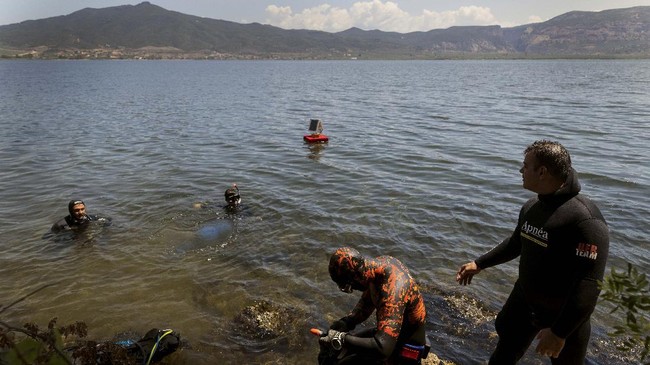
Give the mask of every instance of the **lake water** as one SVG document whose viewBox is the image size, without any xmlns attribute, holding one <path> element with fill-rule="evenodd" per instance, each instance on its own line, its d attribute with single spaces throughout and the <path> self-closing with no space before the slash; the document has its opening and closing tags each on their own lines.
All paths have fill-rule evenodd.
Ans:
<svg viewBox="0 0 650 365">
<path fill-rule="evenodd" d="M 519 208 L 532 194 L 521 187 L 520 167 L 525 146 L 538 139 L 558 140 L 568 148 L 586 194 L 599 205 L 612 230 L 609 268 L 624 269 L 627 261 L 648 273 L 650 193 L 650 60 L 542 60 L 528 61 L 0 61 L 0 306 L 5 306 L 47 284 L 52 284 L 2 313 L 2 320 L 19 325 L 30 320 L 44 327 L 53 316 L 62 324 L 85 321 L 92 339 L 107 340 L 128 331 L 142 334 L 152 327 L 176 329 L 190 346 L 165 359 L 168 364 L 218 364 L 223 363 L 294 364 L 315 363 L 318 345 L 308 328 L 325 326 L 351 309 L 359 297 L 339 292 L 327 273 L 328 256 L 339 246 L 350 245 L 371 256 L 392 255 L 405 262 L 424 289 L 433 353 L 458 364 L 478 364 L 487 359 L 494 345 L 492 316 L 500 309 L 516 278 L 517 260 L 482 272 L 468 288 L 454 282 L 456 268 L 498 244 L 514 228 Z M 89 213 L 110 216 L 114 224 L 75 236 L 48 237 L 50 225 L 67 214 L 69 199 L 85 199 Z M 634 363 L 616 350 L 606 334 L 617 321 L 601 303 L 594 314 L 589 360 L 593 365 Z M 245 307 L 267 302 L 285 311 L 283 329 L 263 338 L 242 333 L 236 320 Z M 233 219 L 223 216 L 223 193 L 233 182 L 239 185 L 247 213 Z M 325 145 L 309 146 L 302 142 L 311 118 L 321 118 L 330 141 Z M 197 237 L 196 231 L 229 218 L 225 233 L 210 241 Z M 521 364 L 546 364 L 530 350 Z M 207 202 L 207 209 L 193 208 L 195 202 Z"/>
</svg>

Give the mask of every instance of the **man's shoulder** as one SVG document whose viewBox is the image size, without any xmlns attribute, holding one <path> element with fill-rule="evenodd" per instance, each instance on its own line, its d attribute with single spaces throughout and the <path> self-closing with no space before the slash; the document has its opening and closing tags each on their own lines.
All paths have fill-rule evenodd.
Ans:
<svg viewBox="0 0 650 365">
<path fill-rule="evenodd" d="M 393 280 L 389 278 L 397 277 L 404 279 L 410 278 L 410 273 L 407 267 L 398 259 L 394 257 L 390 256 L 381 256 L 377 258 L 382 262 L 383 270 L 386 274 L 385 280 Z M 398 283 L 406 280 L 397 280 Z"/>
<path fill-rule="evenodd" d="M 52 225 L 51 230 L 55 232 L 68 229 L 70 228 L 69 221 L 68 223 L 69 216 L 67 216 L 60 219 L 60 220 L 56 222 Z"/>
<path fill-rule="evenodd" d="M 578 220 L 594 219 L 606 222 L 600 210 L 596 204 L 592 200 L 586 196 L 581 194 L 577 194 L 564 205 L 570 212 L 570 214 L 574 215 L 574 218 Z"/>
<path fill-rule="evenodd" d="M 402 264 L 400 260 L 392 256 L 384 255 L 385 256 L 380 256 L 376 257 L 376 259 L 380 264 L 380 265 L 384 266 L 388 268 L 398 267 L 402 266 Z"/>
</svg>

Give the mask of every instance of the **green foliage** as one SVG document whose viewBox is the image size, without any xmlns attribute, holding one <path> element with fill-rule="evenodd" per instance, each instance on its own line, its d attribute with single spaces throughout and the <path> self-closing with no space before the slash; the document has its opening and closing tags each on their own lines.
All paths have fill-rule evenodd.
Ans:
<svg viewBox="0 0 650 365">
<path fill-rule="evenodd" d="M 40 291 L 56 284 L 46 284 L 6 306 L 0 305 L 0 365 L 12 365 L 16 364 L 25 365 L 37 364 L 52 365 L 69 365 L 73 363 L 88 364 L 133 364 L 133 359 L 129 358 L 125 349 L 113 343 L 98 344 L 93 341 L 80 341 L 87 336 L 87 325 L 81 321 L 68 326 L 56 327 L 57 318 L 53 318 L 48 324 L 47 329 L 40 329 L 35 323 L 27 323 L 20 327 L 12 325 L 4 321 L 1 316 L 7 310 Z M 69 342 L 74 340 L 72 345 L 64 345 L 64 339 Z"/>
<path fill-rule="evenodd" d="M 28 364 L 45 363 L 51 365 L 66 365 L 71 363 L 64 357 L 57 353 L 53 353 L 47 349 L 47 346 L 43 343 L 31 338 L 26 338 L 19 342 L 5 354 L 0 357 L 4 363 L 11 364 Z"/>
<path fill-rule="evenodd" d="M 116 344 L 108 342 L 99 344 L 93 341 L 80 340 L 87 335 L 87 326 L 82 321 L 71 325 L 56 328 L 56 317 L 50 321 L 47 329 L 41 329 L 33 323 L 27 323 L 22 328 L 14 327 L 0 321 L 0 364 L 15 364 L 26 365 L 39 364 L 50 365 L 91 364 L 134 364 L 134 359 L 130 357 L 124 348 Z M 69 343 L 64 345 L 64 339 Z"/>
<path fill-rule="evenodd" d="M 39 364 L 58 365 L 71 364 L 71 360 L 63 353 L 63 334 L 85 336 L 86 332 L 86 326 L 82 323 L 77 323 L 71 326 L 56 328 L 56 317 L 50 321 L 46 330 L 42 330 L 36 325 L 32 323 L 27 323 L 21 328 L 13 327 L 3 322 L 0 322 L 0 347 L 3 351 L 0 354 L 0 363 L 13 364 Z M 20 339 L 16 340 L 16 333 L 21 334 Z"/>
<path fill-rule="evenodd" d="M 639 273 L 637 269 L 628 263 L 627 272 L 617 272 L 613 267 L 610 273 L 601 284 L 602 294 L 602 300 L 615 305 L 610 314 L 620 310 L 624 312 L 625 323 L 614 326 L 613 331 L 608 334 L 612 337 L 621 338 L 623 342 L 616 348 L 623 351 L 640 351 L 640 357 L 641 363 L 650 357 L 650 321 L 649 317 L 650 301 L 650 286 L 645 273 Z"/>
</svg>

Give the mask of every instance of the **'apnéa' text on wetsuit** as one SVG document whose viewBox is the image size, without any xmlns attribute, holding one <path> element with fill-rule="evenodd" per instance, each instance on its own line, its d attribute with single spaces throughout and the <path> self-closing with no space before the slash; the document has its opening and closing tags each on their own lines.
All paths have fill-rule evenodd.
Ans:
<svg viewBox="0 0 650 365">
<path fill-rule="evenodd" d="M 587 198 L 579 194 L 581 187 L 574 169 L 563 186 L 553 194 L 536 196 L 525 203 L 520 212 L 517 226 L 512 235 L 490 251 L 475 261 L 479 268 L 483 269 L 509 261 L 519 256 L 519 277 L 495 324 L 501 340 L 490 363 L 509 363 L 505 360 L 498 360 L 501 353 L 524 353 L 539 329 L 550 328 L 553 333 L 567 341 L 556 363 L 572 363 L 571 356 L 577 359 L 584 355 L 590 335 L 589 318 L 595 307 L 599 293 L 598 281 L 603 279 L 609 246 L 608 227 L 599 209 Z M 520 326 L 529 326 L 528 330 L 510 328 Z M 522 336 L 521 330 L 530 333 Z M 567 358 L 566 362 L 562 362 L 563 357 Z"/>
</svg>

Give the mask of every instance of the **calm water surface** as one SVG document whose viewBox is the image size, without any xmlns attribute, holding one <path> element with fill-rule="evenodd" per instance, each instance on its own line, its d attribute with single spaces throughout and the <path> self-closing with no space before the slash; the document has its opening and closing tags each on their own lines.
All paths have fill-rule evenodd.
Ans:
<svg viewBox="0 0 650 365">
<path fill-rule="evenodd" d="M 212 364 L 221 363 L 294 364 L 315 363 L 318 345 L 307 329 L 325 325 L 345 314 L 359 297 L 338 292 L 327 273 L 328 256 L 340 245 L 351 245 L 369 255 L 392 255 L 405 262 L 425 290 L 429 336 L 439 357 L 461 364 L 479 364 L 488 357 L 494 345 L 492 318 L 507 296 L 516 276 L 516 261 L 482 272 L 467 289 L 454 284 L 456 267 L 490 249 L 513 230 L 519 208 L 532 194 L 521 188 L 520 167 L 523 149 L 535 139 L 557 139 L 569 149 L 586 194 L 598 203 L 611 228 L 610 267 L 624 268 L 627 261 L 649 272 L 647 219 L 650 215 L 650 61 L 553 61 L 311 62 L 91 61 L 2 61 L 0 69 L 0 305 L 6 305 L 47 284 L 53 284 L 4 312 L 3 320 L 19 324 L 30 321 L 43 325 L 56 316 L 60 323 L 87 322 L 93 339 L 106 340 L 121 332 L 143 333 L 154 327 L 176 329 L 191 346 L 167 358 L 168 364 Z M 75 236 L 47 237 L 50 225 L 65 215 L 68 199 L 85 199 L 89 213 L 112 216 L 114 225 Z M 243 309 L 263 300 L 288 312 L 281 330 L 264 339 L 239 331 L 236 319 Z M 629 364 L 605 335 L 616 321 L 601 304 L 594 315 L 590 364 Z M 229 222 L 227 232 L 212 240 L 197 240 L 196 230 L 226 218 L 220 208 L 224 191 L 234 181 L 240 186 L 247 213 Z M 323 118 L 329 144 L 306 146 L 301 139 L 312 117 Z M 544 364 L 535 354 L 528 353 L 522 364 Z M 194 202 L 207 202 L 208 209 L 194 209 Z"/>
</svg>

